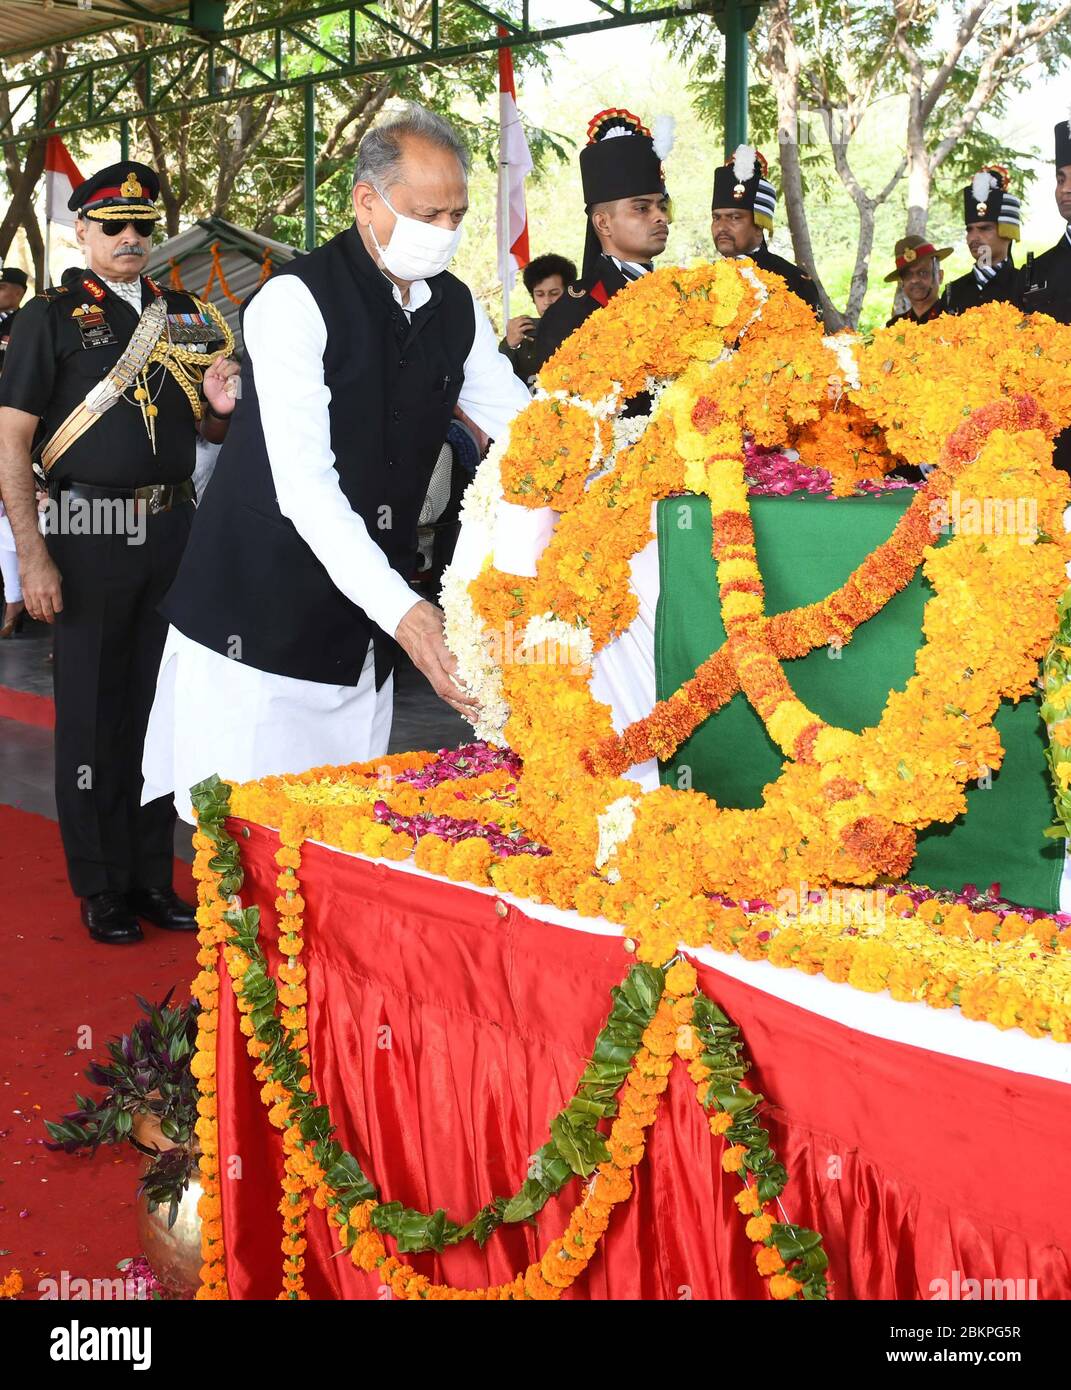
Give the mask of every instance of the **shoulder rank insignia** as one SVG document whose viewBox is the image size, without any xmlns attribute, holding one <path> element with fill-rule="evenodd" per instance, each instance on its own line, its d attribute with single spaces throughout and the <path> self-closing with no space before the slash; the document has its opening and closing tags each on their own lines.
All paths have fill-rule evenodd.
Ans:
<svg viewBox="0 0 1071 1390">
<path fill-rule="evenodd" d="M 567 291 L 570 297 L 576 299 L 584 299 L 587 295 L 587 291 L 581 286 L 569 285 Z"/>
<path fill-rule="evenodd" d="M 61 286 L 49 286 L 38 291 L 37 297 L 44 298 L 49 301 L 54 300 L 57 296 L 69 293 L 67 286 L 59 285 Z"/>
<path fill-rule="evenodd" d="M 93 298 L 99 302 L 103 302 L 105 295 L 105 289 L 93 279 L 87 276 L 83 278 L 81 284 L 82 288 L 90 294 Z"/>
</svg>

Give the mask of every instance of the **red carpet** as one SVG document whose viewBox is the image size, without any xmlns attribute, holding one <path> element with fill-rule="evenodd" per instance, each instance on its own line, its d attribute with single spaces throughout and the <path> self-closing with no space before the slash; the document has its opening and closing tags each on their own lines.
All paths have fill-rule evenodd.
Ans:
<svg viewBox="0 0 1071 1390">
<path fill-rule="evenodd" d="M 195 971 L 196 936 L 168 933 L 145 925 L 146 941 L 129 947 L 105 947 L 88 938 L 67 882 L 57 825 L 44 818 L 0 805 L 0 881 L 4 890 L 0 917 L 0 1020 L 0 1281 L 14 1267 L 22 1272 L 27 1297 L 36 1297 L 38 1281 L 44 1277 L 114 1278 L 116 1262 L 138 1253 L 133 1206 L 138 1169 L 137 1154 L 128 1146 L 100 1150 L 92 1159 L 55 1153 L 43 1148 L 43 1118 L 56 1119 L 73 1107 L 74 1091 L 94 1092 L 82 1075 L 90 1059 L 104 1058 L 107 1039 L 127 1029 L 137 1016 L 136 992 L 155 1002 L 175 984 L 182 998 Z M 194 900 L 189 866 L 176 862 L 175 886 L 185 899 Z M 79 1029 L 93 1030 L 90 1049 L 79 1049 Z"/>
<path fill-rule="evenodd" d="M 54 703 L 51 697 L 33 694 L 10 687 L 0 685 L 0 717 L 35 726 L 50 729 L 54 727 L 55 721 Z"/>
</svg>

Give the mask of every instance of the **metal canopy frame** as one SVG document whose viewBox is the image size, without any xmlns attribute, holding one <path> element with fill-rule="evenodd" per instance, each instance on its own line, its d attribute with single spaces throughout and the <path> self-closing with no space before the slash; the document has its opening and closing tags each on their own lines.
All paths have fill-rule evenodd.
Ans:
<svg viewBox="0 0 1071 1390">
<path fill-rule="evenodd" d="M 181 39 L 52 72 L 0 80 L 0 89 L 13 93 L 12 115 L 0 125 L 0 143 L 21 145 L 43 137 L 108 126 L 123 126 L 130 120 L 301 87 L 310 93 L 317 84 L 430 63 L 446 63 L 472 55 L 707 13 L 736 37 L 735 11 L 755 11 L 746 0 L 682 0 L 639 10 L 633 0 L 587 0 L 599 17 L 573 23 L 532 28 L 529 0 L 518 0 L 509 9 L 499 0 L 431 0 L 425 23 L 411 31 L 396 22 L 383 0 L 321 0 L 264 20 L 211 33 L 194 27 L 192 19 L 147 9 L 136 0 L 106 0 L 117 29 L 140 23 L 183 28 Z M 358 16 L 406 44 L 405 52 L 358 60 Z M 487 37 L 459 45 L 443 41 L 443 18 L 460 11 L 483 17 L 488 25 Z M 269 55 L 255 61 L 233 47 L 236 40 L 262 35 Z M 344 20 L 342 40 L 331 43 L 309 29 L 334 16 Z M 315 56 L 324 64 L 317 71 L 294 71 L 294 60 Z M 727 47 L 727 60 L 739 66 L 741 48 L 738 40 Z M 742 80 L 746 87 L 746 40 L 744 36 Z M 32 118 L 16 130 L 16 119 L 31 112 Z M 75 12 L 78 0 L 57 0 Z M 166 78 L 159 68 L 170 60 Z M 191 0 L 190 15 L 195 15 L 197 0 Z"/>
</svg>

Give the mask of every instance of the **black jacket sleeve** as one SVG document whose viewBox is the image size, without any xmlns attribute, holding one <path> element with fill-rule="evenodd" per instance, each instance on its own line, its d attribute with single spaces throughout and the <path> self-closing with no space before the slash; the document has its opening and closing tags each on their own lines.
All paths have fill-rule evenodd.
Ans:
<svg viewBox="0 0 1071 1390">
<path fill-rule="evenodd" d="M 567 292 L 550 306 L 540 320 L 535 342 L 534 358 L 536 371 L 540 371 L 567 338 L 600 306 L 587 293 L 581 298 L 575 298 Z"/>
<path fill-rule="evenodd" d="M 53 393 L 56 369 L 56 346 L 54 313 L 51 302 L 41 295 L 20 310 L 13 323 L 9 342 L 4 357 L 4 369 L 0 379 L 0 405 L 20 410 L 38 417 L 44 417 Z"/>
</svg>

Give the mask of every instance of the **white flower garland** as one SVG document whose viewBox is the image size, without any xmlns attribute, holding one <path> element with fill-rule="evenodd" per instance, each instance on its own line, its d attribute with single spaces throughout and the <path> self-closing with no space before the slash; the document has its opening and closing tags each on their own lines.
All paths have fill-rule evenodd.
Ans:
<svg viewBox="0 0 1071 1390">
<path fill-rule="evenodd" d="M 844 332 L 836 335 L 827 336 L 822 339 L 823 346 L 834 354 L 844 388 L 857 390 L 861 389 L 858 364 L 854 350 L 856 344 L 861 341 L 860 335 Z"/>
<path fill-rule="evenodd" d="M 636 808 L 639 804 L 639 798 L 624 796 L 609 804 L 604 812 L 597 817 L 599 837 L 595 863 L 598 869 L 603 869 L 616 854 L 619 846 L 628 840 L 634 828 Z M 610 882 L 619 881 L 619 871 L 611 866 L 606 875 Z"/>
</svg>

